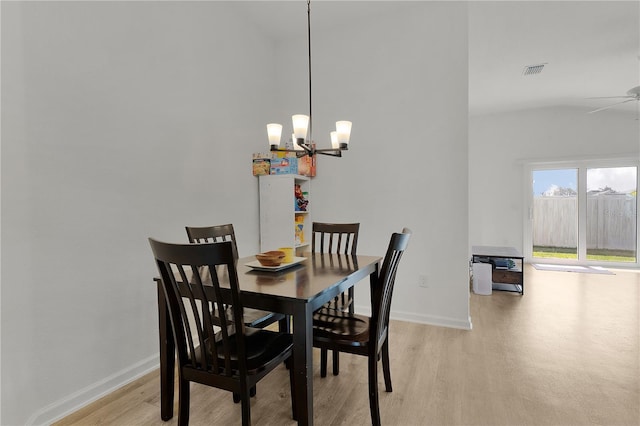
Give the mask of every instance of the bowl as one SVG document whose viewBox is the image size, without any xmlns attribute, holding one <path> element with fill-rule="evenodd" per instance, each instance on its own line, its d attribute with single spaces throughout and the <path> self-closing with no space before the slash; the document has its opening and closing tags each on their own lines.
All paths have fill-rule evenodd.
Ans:
<svg viewBox="0 0 640 426">
<path fill-rule="evenodd" d="M 272 267 L 276 267 L 280 265 L 283 261 L 285 257 L 285 252 L 276 250 L 274 251 L 270 251 L 262 253 L 256 255 L 256 258 L 262 266 Z"/>
</svg>

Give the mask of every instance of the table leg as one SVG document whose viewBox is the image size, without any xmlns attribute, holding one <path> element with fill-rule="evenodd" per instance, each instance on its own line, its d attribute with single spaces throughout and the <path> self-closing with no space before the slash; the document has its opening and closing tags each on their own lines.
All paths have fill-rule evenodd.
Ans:
<svg viewBox="0 0 640 426">
<path fill-rule="evenodd" d="M 310 305 L 306 303 L 301 303 L 296 305 L 293 317 L 293 338 L 294 342 L 293 351 L 293 361 L 295 396 L 298 421 L 298 425 L 313 425 L 313 334 L 312 311 Z"/>
<path fill-rule="evenodd" d="M 159 338 L 160 369 L 161 417 L 164 421 L 170 420 L 173 416 L 174 386 L 175 350 L 175 344 L 171 329 L 169 316 L 161 281 L 158 281 L 157 285 L 158 289 Z"/>
</svg>

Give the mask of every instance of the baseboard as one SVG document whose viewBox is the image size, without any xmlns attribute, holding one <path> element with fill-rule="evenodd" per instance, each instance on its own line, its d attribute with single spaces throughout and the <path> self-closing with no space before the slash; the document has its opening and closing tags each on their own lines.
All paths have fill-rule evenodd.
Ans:
<svg viewBox="0 0 640 426">
<path fill-rule="evenodd" d="M 27 420 L 26 425 L 49 425 L 108 394 L 154 370 L 159 368 L 159 358 L 156 354 L 108 377 L 98 382 L 88 386 L 39 410 L 35 413 Z"/>
<path fill-rule="evenodd" d="M 472 324 L 470 316 L 467 320 L 462 320 L 454 318 L 420 314 L 415 313 L 398 311 L 392 310 L 390 314 L 390 319 L 437 326 L 468 330 L 472 330 Z M 356 312 L 366 315 L 370 315 L 371 311 L 371 308 L 366 306 L 360 306 L 356 305 L 355 308 Z"/>
</svg>

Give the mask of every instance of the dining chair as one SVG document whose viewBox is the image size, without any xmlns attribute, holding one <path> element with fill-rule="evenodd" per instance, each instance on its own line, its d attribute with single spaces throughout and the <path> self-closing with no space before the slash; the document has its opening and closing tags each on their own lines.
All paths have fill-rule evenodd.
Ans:
<svg viewBox="0 0 640 426">
<path fill-rule="evenodd" d="M 162 289 L 166 302 L 178 357 L 178 425 L 185 426 L 189 423 L 190 381 L 232 392 L 241 401 L 242 425 L 250 425 L 250 389 L 255 388 L 257 382 L 283 362 L 290 362 L 293 344 L 291 334 L 245 327 L 234 253 L 232 242 L 196 244 L 170 244 L 148 238 L 161 278 Z M 289 368 L 293 419 L 296 415 L 293 387 L 293 369 Z M 223 304 L 234 306 L 231 321 Z M 228 284 L 228 288 L 223 288 L 222 283 Z"/>
<path fill-rule="evenodd" d="M 185 229 L 190 243 L 200 243 L 229 241 L 232 243 L 234 258 L 238 260 L 238 255 L 236 239 L 233 224 L 225 224 L 223 225 L 218 225 L 202 227 L 198 227 L 186 226 Z M 287 315 L 250 308 L 244 308 L 244 315 L 245 325 L 256 328 L 263 328 L 277 321 L 281 332 L 290 332 L 290 317 Z"/>
<path fill-rule="evenodd" d="M 312 252 L 323 253 L 338 253 L 356 255 L 359 229 L 360 223 L 332 223 L 312 222 Z M 324 307 L 354 313 L 354 288 L 352 287 L 326 304 Z M 321 352 L 321 373 L 322 377 L 326 377 L 327 361 L 327 350 L 323 349 Z M 333 375 L 339 375 L 339 352 L 333 350 Z"/>
<path fill-rule="evenodd" d="M 368 373 L 370 409 L 372 422 L 374 426 L 380 425 L 380 414 L 378 396 L 378 360 L 382 359 L 385 386 L 386 392 L 392 392 L 392 387 L 389 360 L 389 315 L 394 285 L 399 263 L 411 236 L 411 231 L 405 227 L 402 232 L 392 234 L 377 282 L 371 284 L 372 316 L 368 317 L 331 309 L 323 308 L 314 316 L 314 346 L 323 349 L 349 353 L 368 357 Z"/>
</svg>

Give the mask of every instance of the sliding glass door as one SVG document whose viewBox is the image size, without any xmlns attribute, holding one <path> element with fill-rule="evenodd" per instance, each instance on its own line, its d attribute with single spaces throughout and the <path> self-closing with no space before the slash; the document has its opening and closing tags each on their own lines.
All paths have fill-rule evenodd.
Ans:
<svg viewBox="0 0 640 426">
<path fill-rule="evenodd" d="M 637 167 L 608 167 L 606 168 L 586 168 L 586 185 L 587 189 L 586 198 L 586 259 L 607 262 L 627 262 L 636 263 L 637 256 Z"/>
<path fill-rule="evenodd" d="M 533 198 L 533 256 L 543 258 L 561 258 L 578 259 L 578 199 L 577 195 L 578 169 L 552 169 L 550 170 L 534 170 L 532 174 Z"/>
<path fill-rule="evenodd" d="M 638 195 L 638 161 L 609 161 L 593 161 L 569 162 L 558 165 L 533 164 L 527 169 L 528 191 L 530 195 L 527 216 L 525 220 L 525 254 L 531 259 L 556 263 L 584 263 L 606 265 L 638 265 Z"/>
</svg>

